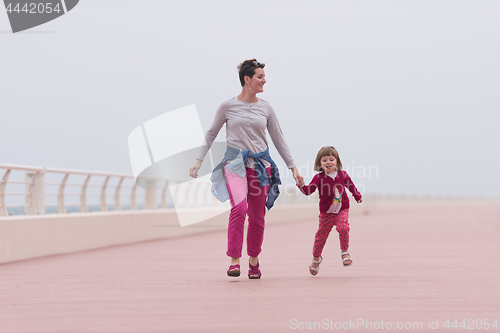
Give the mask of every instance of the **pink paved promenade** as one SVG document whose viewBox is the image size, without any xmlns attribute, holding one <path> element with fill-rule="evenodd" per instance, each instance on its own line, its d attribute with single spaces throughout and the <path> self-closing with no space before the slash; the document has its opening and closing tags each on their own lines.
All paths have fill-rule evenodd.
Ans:
<svg viewBox="0 0 500 333">
<path fill-rule="evenodd" d="M 241 278 L 229 278 L 225 274 L 229 262 L 225 255 L 225 232 L 219 231 L 184 237 L 30 260 L 0 265 L 0 332 L 254 332 L 345 331 L 372 332 L 398 331 L 425 332 L 500 331 L 494 328 L 484 329 L 500 318 L 500 207 L 487 206 L 433 209 L 351 216 L 351 253 L 354 263 L 352 267 L 342 268 L 336 234 L 332 234 L 323 253 L 324 261 L 317 277 L 308 274 L 313 237 L 317 226 L 316 217 L 300 222 L 269 225 L 266 231 L 264 248 L 261 258 L 262 280 L 248 280 L 245 265 Z M 444 328 L 448 318 L 450 327 L 456 319 L 458 328 Z"/>
</svg>

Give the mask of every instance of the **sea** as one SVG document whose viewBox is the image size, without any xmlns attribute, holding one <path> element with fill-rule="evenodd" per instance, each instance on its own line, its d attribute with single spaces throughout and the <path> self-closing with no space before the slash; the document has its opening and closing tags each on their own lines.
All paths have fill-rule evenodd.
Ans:
<svg viewBox="0 0 500 333">
<path fill-rule="evenodd" d="M 8 215 L 26 215 L 25 206 L 20 206 L 18 207 L 7 207 L 7 211 Z M 67 213 L 80 213 L 80 205 L 67 205 L 66 208 Z M 49 206 L 45 208 L 45 214 L 57 214 L 58 212 L 56 206 Z M 89 212 L 97 212 L 101 211 L 100 205 L 89 205 L 88 208 Z M 131 210 L 130 205 L 122 205 L 121 208 L 123 210 Z M 115 209 L 113 205 L 108 205 L 108 211 L 114 211 Z M 143 210 L 145 206 L 141 205 L 137 205 L 137 210 Z M 175 206 L 167 204 L 167 208 L 172 208 Z M 157 208 L 162 208 L 159 204 Z"/>
</svg>

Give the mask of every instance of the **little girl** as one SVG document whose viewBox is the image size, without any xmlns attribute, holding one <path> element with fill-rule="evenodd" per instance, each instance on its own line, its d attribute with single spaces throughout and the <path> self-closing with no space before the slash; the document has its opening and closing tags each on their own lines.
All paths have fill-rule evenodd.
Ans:
<svg viewBox="0 0 500 333">
<path fill-rule="evenodd" d="M 352 261 L 348 252 L 349 242 L 349 232 L 350 230 L 348 221 L 349 205 L 349 200 L 345 188 L 349 189 L 355 199 L 358 203 L 362 203 L 362 196 L 355 187 L 348 174 L 342 168 L 342 164 L 337 151 L 333 146 L 328 146 L 320 149 L 317 155 L 314 166 L 314 170 L 319 172 L 314 177 L 309 185 L 306 185 L 302 182 L 297 184 L 303 194 L 310 195 L 318 188 L 320 198 L 319 205 L 320 212 L 319 219 L 319 228 L 315 236 L 312 265 L 309 266 L 310 274 L 315 275 L 319 272 L 319 265 L 322 261 L 321 254 L 331 230 L 334 224 L 339 235 L 342 261 L 344 266 L 352 265 Z"/>
</svg>

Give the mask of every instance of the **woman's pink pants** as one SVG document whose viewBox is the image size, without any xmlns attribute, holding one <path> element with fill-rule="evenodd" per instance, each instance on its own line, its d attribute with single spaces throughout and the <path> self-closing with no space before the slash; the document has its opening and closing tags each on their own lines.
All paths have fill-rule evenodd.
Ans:
<svg viewBox="0 0 500 333">
<path fill-rule="evenodd" d="M 226 167 L 224 174 L 230 197 L 231 207 L 228 228 L 228 242 L 227 255 L 234 258 L 240 258 L 242 255 L 242 250 L 244 234 L 244 225 L 247 213 L 248 215 L 247 248 L 247 254 L 252 257 L 256 257 L 260 254 L 263 241 L 266 209 L 265 204 L 267 197 L 269 185 L 261 187 L 257 177 L 255 169 L 247 168 L 245 177 L 240 177 L 236 172 L 229 172 Z M 270 175 L 272 169 L 267 167 L 267 173 Z"/>
</svg>

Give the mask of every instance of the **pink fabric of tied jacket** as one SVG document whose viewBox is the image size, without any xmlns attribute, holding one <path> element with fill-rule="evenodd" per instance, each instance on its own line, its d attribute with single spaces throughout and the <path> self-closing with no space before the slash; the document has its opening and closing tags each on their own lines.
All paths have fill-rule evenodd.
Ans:
<svg viewBox="0 0 500 333">
<path fill-rule="evenodd" d="M 348 209 L 350 206 L 349 199 L 345 190 L 347 188 L 353 195 L 356 201 L 360 200 L 362 196 L 353 183 L 346 171 L 342 170 L 337 172 L 337 176 L 333 179 L 322 172 L 315 175 L 309 185 L 304 185 L 303 187 L 299 187 L 300 191 L 306 195 L 314 193 L 318 188 L 320 201 L 319 202 L 320 213 L 326 213 L 332 204 L 334 198 L 335 188 L 336 186 L 342 195 L 342 205 L 341 209 Z"/>
</svg>

